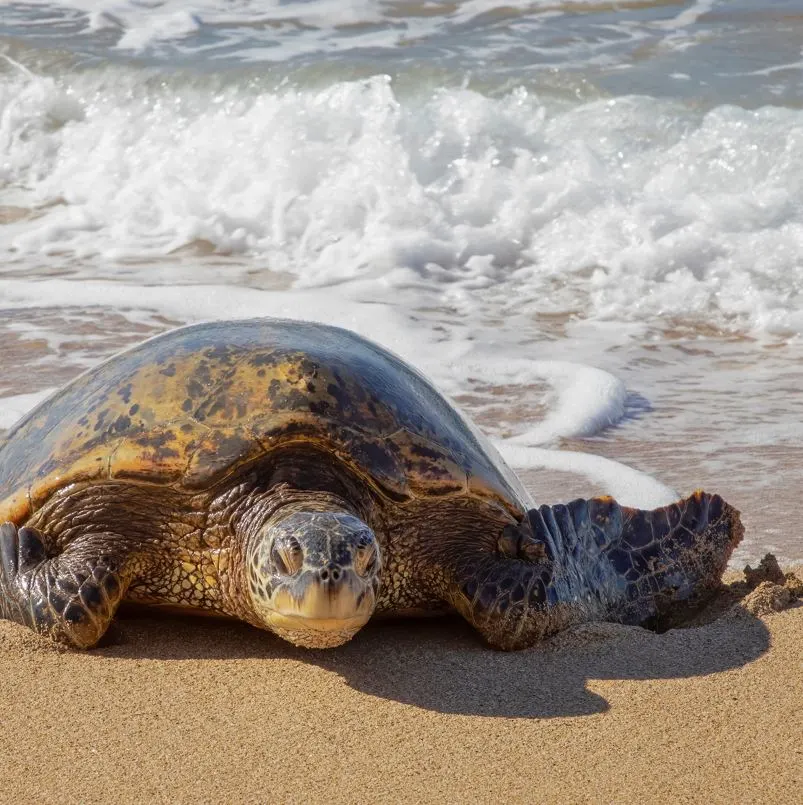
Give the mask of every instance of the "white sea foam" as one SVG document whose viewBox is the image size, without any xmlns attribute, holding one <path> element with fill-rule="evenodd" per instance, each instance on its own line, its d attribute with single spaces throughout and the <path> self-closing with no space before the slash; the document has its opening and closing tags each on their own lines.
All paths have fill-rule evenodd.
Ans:
<svg viewBox="0 0 803 805">
<path fill-rule="evenodd" d="M 0 429 L 8 428 L 37 405 L 42 402 L 55 392 L 56 388 L 50 388 L 31 393 L 4 397 L 0 398 Z"/>
<path fill-rule="evenodd" d="M 803 239 L 803 111 L 790 109 L 718 107 L 705 114 L 647 98 L 633 97 L 568 106 L 546 105 L 523 89 L 495 99 L 468 90 L 442 89 L 422 95 L 398 96 L 388 78 L 334 84 L 322 89 L 261 90 L 237 87 L 215 93 L 187 86 L 148 87 L 133 74 L 111 75 L 88 73 L 61 81 L 18 75 L 0 78 L 0 175 L 11 187 L 9 203 L 41 208 L 39 216 L 8 224 L 1 248 L 7 261 L 51 255 L 110 260 L 160 257 L 193 241 L 207 241 L 219 251 L 296 275 L 299 286 L 315 286 L 374 276 L 390 289 L 417 286 L 465 315 L 481 307 L 531 313 L 574 313 L 597 319 L 647 321 L 658 315 L 703 320 L 725 328 L 789 333 L 803 330 L 800 243 Z"/>
<path fill-rule="evenodd" d="M 695 0 L 689 7 L 685 8 L 675 16 L 669 19 L 656 21 L 652 23 L 655 27 L 675 30 L 688 27 L 694 24 L 704 15 L 712 11 L 712 9 L 719 5 L 718 0 Z"/>
<path fill-rule="evenodd" d="M 561 439 L 591 436 L 620 421 L 625 415 L 627 392 L 624 382 L 608 372 L 580 364 L 555 360 L 539 360 L 508 357 L 492 349 L 478 346 L 471 351 L 476 357 L 464 356 L 460 361 L 458 370 L 465 384 L 465 378 L 482 378 L 484 382 L 506 387 L 526 387 L 543 382 L 549 389 L 543 400 L 547 412 L 534 422 L 499 422 L 497 428 L 508 433 L 507 444 L 523 446 L 554 445 Z M 460 379 L 453 375 L 451 380 L 459 385 Z"/>
<path fill-rule="evenodd" d="M 194 0 L 158 0 L 146 3 L 130 0 L 28 0 L 16 5 L 15 12 L 30 25 L 52 26 L 55 19 L 76 23 L 86 32 L 119 32 L 114 45 L 119 50 L 137 52 L 162 48 L 168 43 L 179 52 L 191 48 L 216 51 L 232 49 L 240 60 L 277 60 L 309 53 L 368 47 L 393 48 L 423 37 L 436 35 L 439 30 L 468 25 L 475 20 L 501 13 L 516 16 L 526 13 L 532 18 L 549 17 L 594 5 L 594 0 L 564 0 L 558 5 L 552 0 L 511 0 L 502 4 L 494 0 L 460 0 L 456 3 L 439 0 L 422 5 L 376 0 Z M 206 39 L 192 45 L 185 41 L 202 31 Z M 619 38 L 626 35 L 624 28 Z"/>
<path fill-rule="evenodd" d="M 575 451 L 564 451 L 522 446 L 504 441 L 497 441 L 496 445 L 501 454 L 510 465 L 520 469 L 548 469 L 583 476 L 593 483 L 601 486 L 622 505 L 650 509 L 670 504 L 680 499 L 678 493 L 651 476 L 615 461 L 603 457 Z"/>
</svg>

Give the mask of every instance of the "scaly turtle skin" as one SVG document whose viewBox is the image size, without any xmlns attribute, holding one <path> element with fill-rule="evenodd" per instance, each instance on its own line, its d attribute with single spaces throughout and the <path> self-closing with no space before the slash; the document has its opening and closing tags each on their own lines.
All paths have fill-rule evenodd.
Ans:
<svg viewBox="0 0 803 805">
<path fill-rule="evenodd" d="M 424 377 L 386 350 L 350 332 L 314 323 L 262 319 L 197 325 L 169 332 L 116 356 L 78 378 L 32 412 L 9 433 L 0 454 L 0 614 L 75 647 L 91 647 L 100 639 L 122 600 L 195 609 L 240 618 L 303 646 L 335 646 L 349 639 L 375 612 L 411 614 L 457 609 L 494 647 L 521 648 L 573 622 L 597 618 L 640 624 L 680 602 L 694 602 L 715 586 L 742 531 L 737 512 L 717 497 L 702 493 L 653 512 L 626 509 L 608 497 L 534 509 L 517 479 L 483 438 Z"/>
</svg>

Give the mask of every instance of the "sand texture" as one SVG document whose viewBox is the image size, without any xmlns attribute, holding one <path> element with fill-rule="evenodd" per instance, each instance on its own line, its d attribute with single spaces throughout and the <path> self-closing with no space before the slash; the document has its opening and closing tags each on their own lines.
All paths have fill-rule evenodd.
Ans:
<svg viewBox="0 0 803 805">
<path fill-rule="evenodd" d="M 461 802 L 803 802 L 803 606 L 795 599 L 791 607 L 775 613 L 767 584 L 750 594 L 748 610 L 724 599 L 695 626 L 657 634 L 635 627 L 596 623 L 575 628 L 531 650 L 505 654 L 484 648 L 460 620 L 446 619 L 371 624 L 347 646 L 310 653 L 242 624 L 201 618 L 163 617 L 134 612 L 119 619 L 105 647 L 84 654 L 57 650 L 19 626 L 0 621 L 0 678 L 2 682 L 2 729 L 0 733 L 0 802 L 359 802 L 392 801 Z"/>
</svg>

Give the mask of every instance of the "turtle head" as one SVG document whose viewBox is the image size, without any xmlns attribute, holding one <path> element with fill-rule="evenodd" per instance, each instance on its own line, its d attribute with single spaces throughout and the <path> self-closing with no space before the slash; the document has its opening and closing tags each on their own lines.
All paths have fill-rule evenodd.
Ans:
<svg viewBox="0 0 803 805">
<path fill-rule="evenodd" d="M 333 647 L 346 642 L 366 623 L 373 613 L 380 583 L 381 567 L 380 549 L 373 531 L 362 521 L 351 514 L 325 511 L 295 511 L 269 521 L 251 550 L 247 566 L 248 584 L 254 610 L 267 628 L 294 644 L 311 648 Z"/>
</svg>

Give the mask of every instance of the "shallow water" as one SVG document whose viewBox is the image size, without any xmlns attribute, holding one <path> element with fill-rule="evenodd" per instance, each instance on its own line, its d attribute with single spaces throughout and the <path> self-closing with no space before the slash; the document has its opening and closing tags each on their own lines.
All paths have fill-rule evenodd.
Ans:
<svg viewBox="0 0 803 805">
<path fill-rule="evenodd" d="M 0 9 L 0 348 L 0 427 L 6 427 L 47 392 L 125 345 L 171 326 L 211 318 L 274 314 L 347 325 L 383 343 L 425 370 L 491 434 L 540 502 L 606 491 L 631 504 L 653 506 L 700 486 L 720 492 L 744 512 L 747 532 L 737 563 L 772 549 L 785 559 L 803 560 L 795 519 L 803 471 L 803 304 L 803 108 L 803 18 L 796 3 L 691 2 L 352 2 L 92 2 L 15 2 Z"/>
</svg>

